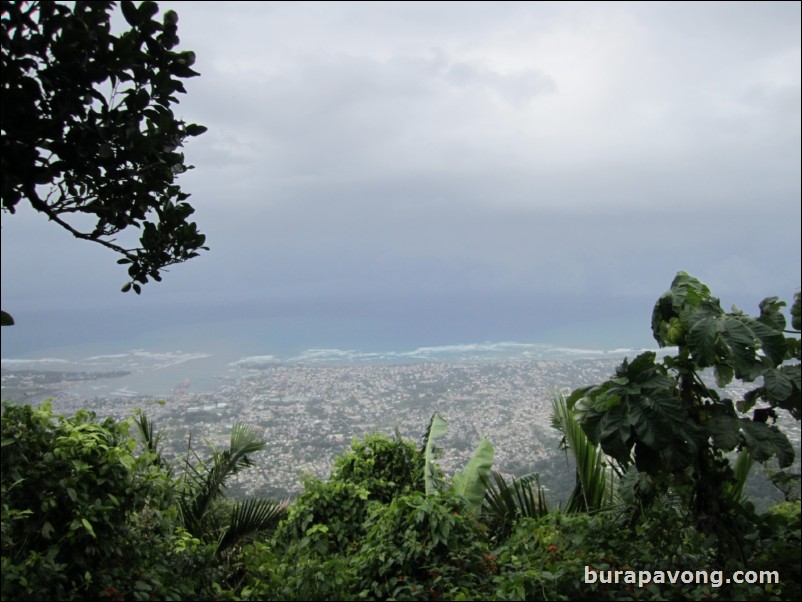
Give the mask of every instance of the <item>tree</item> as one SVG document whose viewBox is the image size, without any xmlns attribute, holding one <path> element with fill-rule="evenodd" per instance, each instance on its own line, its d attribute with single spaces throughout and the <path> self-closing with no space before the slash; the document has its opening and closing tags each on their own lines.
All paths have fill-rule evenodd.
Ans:
<svg viewBox="0 0 802 602">
<path fill-rule="evenodd" d="M 226 499 L 224 491 L 228 478 L 251 465 L 250 456 L 264 447 L 253 428 L 235 423 L 229 450 L 214 450 L 209 459 L 190 461 L 189 452 L 183 470 L 173 469 L 161 453 L 158 434 L 142 411 L 132 420 L 97 419 L 95 414 L 81 409 L 72 418 L 53 413 L 49 401 L 38 408 L 3 403 L 0 425 L 2 437 L 2 463 L 0 467 L 0 532 L 2 571 L 0 598 L 18 600 L 121 599 L 212 599 L 211 587 L 229 571 L 226 552 L 250 536 L 270 533 L 286 513 L 286 504 L 252 498 L 237 503 Z M 141 446 L 132 436 L 131 427 L 138 429 Z"/>
<path fill-rule="evenodd" d="M 3 600 L 138 599 L 184 599 L 194 594 L 202 598 L 217 569 L 212 550 L 194 542 L 190 534 L 176 528 L 176 494 L 170 474 L 153 463 L 153 453 L 147 450 L 135 455 L 136 443 L 129 435 L 129 421 L 100 420 L 92 413 L 82 410 L 69 418 L 53 413 L 49 402 L 39 408 L 4 403 L 0 426 L 2 441 L 0 532 L 2 543 L 2 577 L 0 585 Z"/>
<path fill-rule="evenodd" d="M 174 50 L 178 42 L 176 12 L 167 10 L 161 22 L 154 19 L 159 10 L 156 2 L 121 2 L 121 11 L 130 28 L 119 35 L 112 35 L 110 21 L 114 2 L 76 2 L 72 5 L 53 2 L 3 2 L 0 6 L 2 57 L 2 209 L 13 214 L 22 199 L 79 239 L 93 241 L 120 254 L 119 264 L 128 265 L 129 279 L 122 291 L 134 290 L 138 295 L 148 279 L 161 280 L 160 270 L 199 255 L 206 238 L 188 218 L 195 210 L 185 201 L 189 196 L 176 184 L 176 177 L 190 168 L 179 149 L 186 138 L 202 134 L 207 128 L 177 119 L 170 106 L 178 102 L 176 94 L 186 92 L 181 79 L 200 75 L 191 68 L 195 58 L 194 52 Z M 116 238 L 129 227 L 141 230 L 138 244 L 125 245 Z M 3 326 L 14 321 L 3 311 Z"/>
<path fill-rule="evenodd" d="M 776 456 L 782 468 L 791 465 L 795 453 L 786 435 L 775 424 L 779 410 L 786 410 L 795 420 L 800 420 L 800 295 L 797 291 L 791 310 L 792 328 L 788 330 L 782 308 L 786 305 L 774 296 L 760 302 L 760 316 L 752 317 L 735 308 L 726 313 L 706 285 L 684 272 L 678 272 L 670 288 L 655 304 L 651 326 L 658 345 L 677 349 L 658 360 L 655 352 L 646 352 L 618 367 L 615 376 L 603 383 L 575 390 L 567 401 L 591 442 L 629 471 L 624 478 L 641 503 L 647 504 L 661 493 L 670 490 L 681 495 L 701 531 L 717 535 L 720 542 L 742 556 L 736 521 L 742 521 L 739 489 L 744 475 L 737 479 L 725 454 L 746 450 L 751 458 L 762 463 Z M 740 399 L 734 401 L 726 387 L 736 379 L 742 382 Z M 763 383 L 749 386 L 760 378 Z"/>
<path fill-rule="evenodd" d="M 219 554 L 251 535 L 272 531 L 286 514 L 286 503 L 260 498 L 249 498 L 243 502 L 227 503 L 224 493 L 228 479 L 253 465 L 251 455 L 264 449 L 266 445 L 252 426 L 240 422 L 234 424 L 231 432 L 229 449 L 221 451 L 212 444 L 212 456 L 206 460 L 201 459 L 191 448 L 191 437 L 182 475 L 178 480 L 179 499 L 178 506 L 181 526 L 197 538 L 213 543 L 215 552 Z M 151 453 L 154 466 L 172 475 L 173 470 L 159 449 L 161 434 L 155 431 L 152 423 L 141 410 L 135 421 L 143 446 Z M 190 459 L 191 454 L 196 458 L 194 464 Z"/>
</svg>

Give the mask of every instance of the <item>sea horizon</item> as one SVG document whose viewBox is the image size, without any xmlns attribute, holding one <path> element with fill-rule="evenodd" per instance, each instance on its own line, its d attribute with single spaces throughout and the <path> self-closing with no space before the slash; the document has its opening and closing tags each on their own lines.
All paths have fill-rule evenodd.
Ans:
<svg viewBox="0 0 802 602">
<path fill-rule="evenodd" d="M 399 348 L 386 350 L 331 347 L 313 347 L 290 353 L 265 348 L 262 352 L 252 353 L 227 347 L 215 349 L 213 344 L 168 348 L 156 345 L 149 347 L 128 347 L 122 342 L 111 353 L 106 342 L 97 345 L 87 344 L 70 347 L 52 348 L 17 356 L 2 356 L 0 363 L 3 371 L 40 371 L 107 374 L 114 375 L 70 384 L 74 393 L 95 396 L 166 396 L 177 388 L 191 389 L 194 393 L 211 393 L 227 382 L 244 377 L 249 373 L 284 366 L 316 367 L 380 366 L 433 363 L 456 364 L 483 364 L 536 361 L 622 360 L 648 350 L 658 351 L 656 347 L 580 347 L 523 341 L 484 341 L 480 342 L 421 346 L 409 349 Z"/>
</svg>

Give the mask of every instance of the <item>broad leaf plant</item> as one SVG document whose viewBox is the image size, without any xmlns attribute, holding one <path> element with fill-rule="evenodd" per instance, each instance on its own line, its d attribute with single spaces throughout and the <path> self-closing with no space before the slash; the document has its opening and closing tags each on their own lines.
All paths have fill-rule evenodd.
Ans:
<svg viewBox="0 0 802 602">
<path fill-rule="evenodd" d="M 681 271 L 655 305 L 651 322 L 655 340 L 667 353 L 646 352 L 622 363 L 609 381 L 575 390 L 567 401 L 592 442 L 600 444 L 604 452 L 638 477 L 625 480 L 640 489 L 636 492 L 643 502 L 651 502 L 658 493 L 680 493 L 701 526 L 724 525 L 722 518 L 733 505 L 726 498 L 734 477 L 726 456 L 734 451 L 747 452 L 755 461 L 763 462 L 776 457 L 781 467 L 789 467 L 794 459 L 794 450 L 786 435 L 774 424 L 783 410 L 800 420 L 800 293 L 796 292 L 791 311 L 791 330 L 782 311 L 787 304 L 772 296 L 759 303 L 760 315 L 751 316 L 734 307 L 727 313 L 705 284 Z"/>
</svg>

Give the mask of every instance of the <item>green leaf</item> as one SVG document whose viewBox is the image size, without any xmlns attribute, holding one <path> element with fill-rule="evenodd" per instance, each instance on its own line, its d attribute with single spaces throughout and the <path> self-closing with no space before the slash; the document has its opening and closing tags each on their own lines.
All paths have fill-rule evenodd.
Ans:
<svg viewBox="0 0 802 602">
<path fill-rule="evenodd" d="M 777 296 L 763 299 L 759 305 L 761 312 L 759 319 L 760 321 L 776 330 L 783 331 L 786 326 L 786 321 L 785 316 L 781 313 L 781 308 L 786 306 L 786 303 L 779 300 Z"/>
<path fill-rule="evenodd" d="M 756 403 L 760 399 L 765 395 L 765 387 L 759 387 L 759 388 L 751 390 L 745 393 L 742 400 L 739 400 L 736 404 L 738 411 L 745 413 L 749 411 Z"/>
<path fill-rule="evenodd" d="M 599 509 L 611 501 L 612 490 L 607 487 L 608 482 L 613 483 L 613 470 L 606 467 L 606 458 L 599 446 L 591 442 L 586 433 L 580 426 L 573 411 L 562 395 L 552 398 L 554 422 L 563 433 L 567 449 L 572 453 L 575 461 L 577 480 L 573 491 L 567 503 L 566 509 L 570 512 L 593 510 Z M 621 467 L 627 463 L 619 463 Z"/>
<path fill-rule="evenodd" d="M 437 492 L 436 465 L 436 449 L 434 443 L 437 439 L 441 437 L 447 432 L 448 424 L 437 412 L 432 417 L 425 437 L 424 450 L 424 471 L 425 491 L 427 495 L 431 495 Z"/>
<path fill-rule="evenodd" d="M 186 126 L 186 134 L 190 136 L 197 136 L 201 135 L 206 132 L 208 128 L 204 126 L 196 124 L 190 124 Z"/>
<path fill-rule="evenodd" d="M 718 357 L 717 352 L 717 345 L 720 335 L 720 322 L 716 318 L 710 317 L 696 320 L 689 333 L 687 339 L 687 344 L 698 366 L 703 368 L 714 365 Z"/>
<path fill-rule="evenodd" d="M 14 320 L 11 315 L 4 311 L 0 310 L 0 326 L 10 326 L 14 325 Z"/>
<path fill-rule="evenodd" d="M 139 580 L 135 582 L 134 587 L 136 590 L 141 591 L 148 592 L 152 591 L 152 587 L 147 583 L 143 581 Z"/>
<path fill-rule="evenodd" d="M 768 370 L 764 375 L 764 384 L 765 388 L 772 400 L 783 401 L 789 398 L 792 394 L 794 389 L 792 381 L 781 371 L 776 369 Z"/>
<path fill-rule="evenodd" d="M 716 363 L 714 369 L 717 387 L 723 388 L 727 386 L 732 380 L 734 376 L 734 370 L 730 365 L 723 363 Z"/>
<path fill-rule="evenodd" d="M 143 21 L 149 19 L 159 12 L 159 8 L 157 3 L 151 0 L 147 0 L 142 2 L 139 8 L 139 14 L 143 17 Z"/>
<path fill-rule="evenodd" d="M 142 18 L 134 3 L 129 0 L 123 0 L 121 3 L 121 7 L 123 15 L 126 20 L 130 25 L 135 26 L 141 22 Z"/>
<path fill-rule="evenodd" d="M 771 395 L 769 401 L 773 404 L 790 412 L 795 419 L 799 421 L 802 416 L 802 364 L 796 363 L 794 364 L 784 365 L 779 368 L 779 373 L 784 381 L 791 384 L 791 390 L 789 395 L 785 398 L 781 400 Z"/>
<path fill-rule="evenodd" d="M 97 538 L 93 528 L 91 523 L 85 518 L 81 518 L 81 522 L 86 530 L 88 531 L 93 538 Z"/>
<path fill-rule="evenodd" d="M 733 470 L 735 479 L 728 489 L 733 496 L 742 503 L 746 501 L 746 496 L 743 491 L 754 461 L 746 448 L 739 453 Z"/>
<path fill-rule="evenodd" d="M 637 356 L 631 364 L 625 360 L 616 372 L 617 377 L 587 391 L 585 398 L 576 403 L 577 417 L 591 442 L 599 442 L 604 452 L 625 466 L 631 462 L 634 447 L 640 444 L 639 456 L 641 464 L 648 462 L 650 472 L 662 469 L 677 470 L 690 462 L 698 444 L 699 427 L 692 421 L 675 393 L 677 382 L 666 374 L 665 368 L 655 362 L 656 356 L 652 351 Z"/>
<path fill-rule="evenodd" d="M 487 488 L 486 484 L 491 471 L 494 457 L 494 448 L 487 438 L 483 438 L 475 451 L 473 456 L 463 470 L 454 474 L 452 481 L 453 490 L 467 501 L 469 510 L 475 512 L 480 512 Z"/>
<path fill-rule="evenodd" d="M 484 510 L 491 523 L 495 523 L 495 531 L 503 536 L 508 534 L 516 520 L 520 517 L 538 518 L 548 514 L 544 488 L 540 485 L 538 474 L 532 474 L 525 476 L 518 480 L 513 477 L 509 485 L 501 473 L 492 471 L 493 480 L 488 480 L 486 496 L 484 504 Z"/>
<path fill-rule="evenodd" d="M 716 413 L 706 421 L 704 423 L 704 428 L 712 439 L 714 445 L 724 450 L 729 451 L 735 449 L 740 442 L 740 430 L 741 424 L 739 418 L 732 412 L 725 412 L 721 411 Z"/>
<path fill-rule="evenodd" d="M 775 366 L 780 364 L 786 359 L 787 351 L 787 346 L 785 337 L 783 333 L 784 323 L 784 318 L 782 327 L 767 324 L 759 319 L 754 319 L 750 317 L 743 317 L 742 319 L 748 326 L 752 332 L 753 336 L 758 340 L 759 345 L 766 357 L 770 359 Z"/>
<path fill-rule="evenodd" d="M 218 554 L 233 545 L 247 536 L 262 532 L 272 532 L 287 514 L 287 503 L 258 498 L 250 498 L 244 502 L 235 504 L 232 509 L 229 524 L 221 536 L 216 550 Z M 312 529 L 319 527 L 324 532 L 329 529 L 324 525 L 316 525 Z M 311 534 L 307 530 L 307 535 Z"/>
<path fill-rule="evenodd" d="M 794 450 L 786 435 L 775 426 L 760 422 L 756 422 L 745 418 L 740 420 L 745 444 L 755 461 L 763 462 L 776 455 L 781 468 L 790 466 L 794 459 Z"/>
<path fill-rule="evenodd" d="M 46 539 L 50 539 L 55 530 L 52 525 L 49 521 L 45 521 L 43 525 L 41 530 L 42 536 Z"/>
</svg>

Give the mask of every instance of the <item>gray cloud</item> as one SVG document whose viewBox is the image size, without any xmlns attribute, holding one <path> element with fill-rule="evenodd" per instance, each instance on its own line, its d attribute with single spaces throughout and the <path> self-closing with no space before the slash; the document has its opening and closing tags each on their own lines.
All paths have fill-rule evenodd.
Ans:
<svg viewBox="0 0 802 602">
<path fill-rule="evenodd" d="M 540 306 L 555 322 L 592 305 L 599 315 L 638 305 L 645 312 L 679 269 L 687 270 L 744 305 L 765 294 L 790 295 L 800 278 L 800 7 L 794 3 L 511 3 L 269 4 L 264 3 L 177 3 L 182 44 L 196 51 L 202 77 L 191 81 L 178 113 L 210 128 L 184 150 L 196 169 L 182 177 L 212 251 L 168 273 L 163 284 L 147 288 L 142 299 L 123 298 L 114 291 L 125 275 L 105 252 L 58 235 L 37 216 L 3 216 L 3 306 L 47 307 L 97 305 L 120 308 L 254 305 L 298 325 L 313 316 L 360 330 L 356 316 L 371 314 L 374 326 L 451 336 L 477 336 L 536 335 L 526 324 Z M 427 307 L 436 309 L 439 331 L 427 315 Z M 448 302 L 462 308 L 448 319 Z"/>
</svg>

